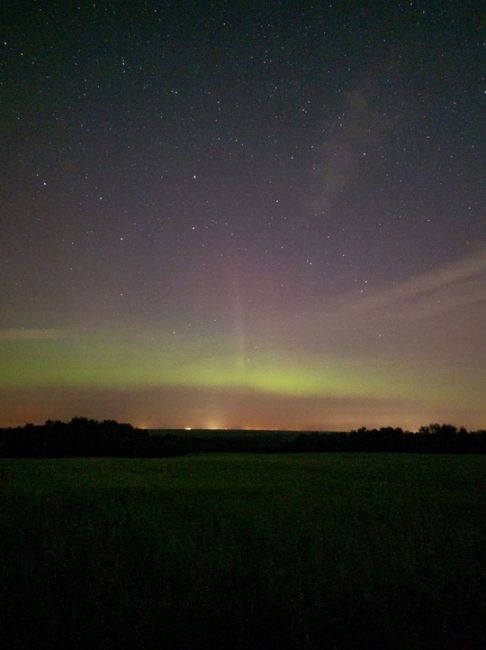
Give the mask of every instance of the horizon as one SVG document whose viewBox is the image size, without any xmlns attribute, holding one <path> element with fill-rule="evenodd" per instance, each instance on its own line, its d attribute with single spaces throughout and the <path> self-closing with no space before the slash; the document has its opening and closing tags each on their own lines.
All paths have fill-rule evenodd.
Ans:
<svg viewBox="0 0 486 650">
<path fill-rule="evenodd" d="M 159 432 L 163 431 L 172 432 L 182 432 L 186 434 L 206 432 L 209 433 L 222 433 L 226 432 L 237 433 L 257 432 L 258 433 L 303 433 L 335 434 L 348 433 L 352 431 L 380 429 L 400 430 L 404 433 L 417 433 L 421 427 L 432 427 L 436 426 L 443 427 L 453 427 L 459 432 L 463 430 L 470 432 L 466 427 L 448 422 L 444 422 L 424 423 L 414 430 L 408 430 L 392 424 L 384 425 L 377 427 L 360 426 L 353 429 L 330 430 L 320 429 L 271 429 L 240 427 L 207 428 L 203 427 L 187 427 L 179 428 L 159 426 L 149 427 L 137 425 L 131 422 L 120 422 L 112 418 L 105 418 L 99 419 L 93 418 L 89 418 L 83 415 L 79 415 L 67 420 L 58 420 L 53 418 L 49 418 L 45 421 L 41 422 L 27 422 L 20 424 L 0 426 L 0 430 L 11 428 L 21 428 L 27 426 L 32 426 L 41 427 L 50 424 L 71 424 L 72 420 L 84 420 L 101 424 L 105 422 L 114 422 L 118 425 L 129 425 L 135 429 L 150 432 Z M 477 431 L 483 431 L 486 429 L 480 427 Z"/>
</svg>

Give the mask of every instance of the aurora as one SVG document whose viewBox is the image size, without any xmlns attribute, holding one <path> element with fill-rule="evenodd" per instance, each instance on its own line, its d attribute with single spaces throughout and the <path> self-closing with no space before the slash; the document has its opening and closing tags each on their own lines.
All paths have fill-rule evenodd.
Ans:
<svg viewBox="0 0 486 650">
<path fill-rule="evenodd" d="M 486 223 L 482 210 L 480 71 L 476 16 L 466 8 L 420 10 L 413 2 L 364 13 L 357 5 L 342 11 L 332 4 L 314 3 L 300 7 L 271 5 L 261 13 L 202 3 L 190 11 L 131 9 L 114 17 L 96 5 L 73 7 L 60 3 L 44 13 L 20 9 L 6 18 L 3 52 L 6 72 L 3 90 L 5 143 L 0 152 L 2 179 L 0 255 L 0 427 L 77 416 L 121 419 L 151 428 L 219 427 L 342 430 L 358 426 L 416 426 L 436 420 L 474 429 L 485 426 Z"/>
</svg>

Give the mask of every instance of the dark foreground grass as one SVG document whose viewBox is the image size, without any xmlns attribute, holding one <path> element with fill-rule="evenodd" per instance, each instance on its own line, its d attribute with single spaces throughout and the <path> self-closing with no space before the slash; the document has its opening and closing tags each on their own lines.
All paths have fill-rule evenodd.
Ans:
<svg viewBox="0 0 486 650">
<path fill-rule="evenodd" d="M 183 650 L 205 648 L 486 648 L 486 540 L 485 461 L 483 457 L 358 454 L 277 456 L 233 455 L 160 460 L 122 459 L 0 460 L 0 632 L 4 648 L 162 648 Z"/>
</svg>

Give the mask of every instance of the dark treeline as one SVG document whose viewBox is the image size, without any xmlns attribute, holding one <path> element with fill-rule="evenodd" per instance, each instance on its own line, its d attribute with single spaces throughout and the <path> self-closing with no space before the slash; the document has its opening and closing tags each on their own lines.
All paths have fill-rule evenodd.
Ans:
<svg viewBox="0 0 486 650">
<path fill-rule="evenodd" d="M 434 423 L 420 428 L 417 432 L 404 431 L 400 428 L 360 429 L 347 432 L 334 432 L 330 433 L 316 432 L 297 433 L 293 436 L 289 436 L 287 431 L 280 439 L 277 432 L 259 432 L 254 436 L 238 437 L 237 432 L 219 432 L 218 436 L 213 435 L 203 436 L 200 431 L 194 438 L 187 438 L 191 453 L 232 452 L 292 453 L 336 452 L 383 452 L 434 453 L 454 453 L 481 454 L 486 453 L 486 430 L 470 431 L 447 424 L 438 424 Z"/>
<path fill-rule="evenodd" d="M 389 427 L 371 430 L 363 428 L 346 433 L 333 433 L 329 434 L 311 433 L 299 436 L 288 444 L 288 452 L 390 452 L 427 453 L 482 454 L 486 453 L 486 430 L 479 430 L 470 432 L 463 428 L 457 429 L 454 425 L 444 424 L 431 424 L 422 427 L 416 432 L 403 431 L 402 429 Z"/>
<path fill-rule="evenodd" d="M 78 417 L 67 423 L 49 420 L 43 425 L 28 424 L 24 426 L 0 430 L 0 457 L 22 458 L 71 457 L 99 457 L 108 456 L 131 457 L 165 457 L 199 453 L 243 452 L 258 453 L 347 452 L 386 452 L 476 454 L 486 454 L 486 430 L 472 431 L 446 424 L 433 424 L 422 427 L 416 432 L 404 431 L 400 428 L 360 429 L 349 432 L 330 433 L 312 432 L 290 434 L 286 432 L 256 432 L 252 435 L 231 431 L 193 431 L 191 436 L 184 432 L 171 431 L 165 434 L 151 435 L 148 431 L 137 429 L 129 424 L 120 424 L 113 420 L 99 421 Z"/>
<path fill-rule="evenodd" d="M 48 420 L 44 425 L 27 424 L 22 427 L 11 428 L 0 431 L 0 457 L 33 458 L 62 457 L 104 457 L 109 456 L 132 457 L 163 457 L 188 454 L 188 448 L 184 440 L 172 435 L 158 437 L 150 436 L 147 431 L 135 428 L 130 424 L 121 423 L 111 420 L 99 421 L 77 416 L 68 423 Z"/>
</svg>

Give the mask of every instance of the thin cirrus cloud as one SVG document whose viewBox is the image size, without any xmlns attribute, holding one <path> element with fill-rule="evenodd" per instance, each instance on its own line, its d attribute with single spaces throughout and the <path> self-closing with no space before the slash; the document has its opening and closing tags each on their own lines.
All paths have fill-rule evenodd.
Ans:
<svg viewBox="0 0 486 650">
<path fill-rule="evenodd" d="M 390 308 L 394 310 L 404 307 L 408 314 L 415 314 L 419 317 L 425 317 L 439 313 L 446 312 L 460 306 L 479 303 L 486 299 L 486 249 L 477 253 L 435 270 L 421 274 L 392 287 L 375 293 L 361 299 L 355 300 L 340 311 L 347 315 L 362 315 L 379 313 Z"/>
<path fill-rule="evenodd" d="M 486 248 L 478 252 L 434 270 L 420 274 L 386 288 L 377 290 L 367 289 L 366 293 L 343 295 L 324 308 L 322 306 L 307 314 L 305 321 L 299 318 L 300 328 L 305 327 L 308 333 L 315 332 L 324 340 L 326 334 L 337 331 L 345 334 L 350 329 L 363 328 L 372 323 L 393 323 L 395 328 L 413 322 L 432 320 L 434 316 L 447 314 L 467 307 L 470 314 L 486 310 Z"/>
<path fill-rule="evenodd" d="M 0 330 L 0 341 L 3 342 L 29 341 L 44 340 L 57 340 L 67 338 L 70 334 L 65 330 L 53 328 L 36 329 L 18 328 L 16 329 L 8 329 Z"/>
<path fill-rule="evenodd" d="M 322 129 L 323 141 L 318 150 L 317 159 L 313 167 L 315 191 L 311 195 L 309 206 L 314 213 L 325 213 L 335 205 L 343 191 L 355 175 L 367 154 L 366 148 L 382 141 L 394 120 L 389 117 L 385 119 L 383 114 L 378 115 L 376 109 L 379 87 L 377 83 L 368 81 L 358 85 L 346 94 L 335 115 L 325 123 Z"/>
</svg>

